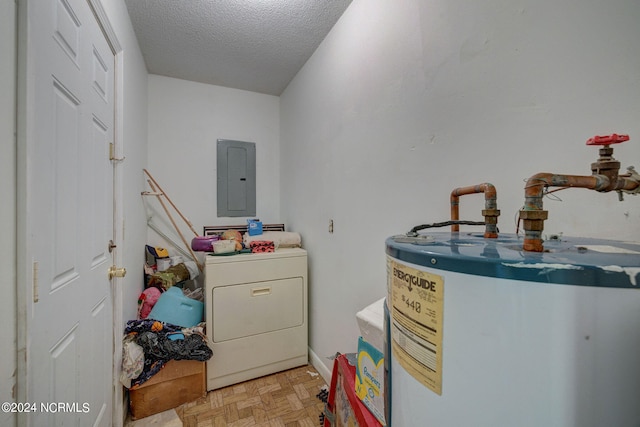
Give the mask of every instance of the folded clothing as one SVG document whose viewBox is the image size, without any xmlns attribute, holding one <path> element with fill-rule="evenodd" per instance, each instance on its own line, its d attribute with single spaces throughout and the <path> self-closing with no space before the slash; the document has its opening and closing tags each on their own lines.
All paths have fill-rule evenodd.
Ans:
<svg viewBox="0 0 640 427">
<path fill-rule="evenodd" d="M 264 231 L 261 235 L 251 236 L 247 233 L 245 233 L 243 239 L 246 247 L 250 247 L 250 243 L 253 241 L 273 241 L 275 248 L 282 248 L 301 247 L 301 238 L 300 234 L 295 232 L 273 231 Z"/>
</svg>

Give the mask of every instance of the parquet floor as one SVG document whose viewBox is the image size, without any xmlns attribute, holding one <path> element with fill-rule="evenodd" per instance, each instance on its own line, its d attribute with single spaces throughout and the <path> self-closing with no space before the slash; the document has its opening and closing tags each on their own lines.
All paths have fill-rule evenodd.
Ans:
<svg viewBox="0 0 640 427">
<path fill-rule="evenodd" d="M 307 365 L 209 392 L 205 397 L 178 407 L 176 411 L 185 427 L 320 427 L 319 416 L 325 406 L 316 396 L 325 384 L 324 380 L 311 365 Z"/>
</svg>

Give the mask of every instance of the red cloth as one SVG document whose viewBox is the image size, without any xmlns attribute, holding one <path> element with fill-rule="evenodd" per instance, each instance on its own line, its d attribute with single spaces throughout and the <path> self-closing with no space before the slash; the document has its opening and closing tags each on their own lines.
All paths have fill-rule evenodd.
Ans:
<svg viewBox="0 0 640 427">
<path fill-rule="evenodd" d="M 140 310 L 140 319 L 146 319 L 151 311 L 151 310 L 158 300 L 162 292 L 156 287 L 151 287 L 144 290 L 140 296 L 139 299 L 141 305 Z"/>
<path fill-rule="evenodd" d="M 250 242 L 251 253 L 259 253 L 274 252 L 275 250 L 275 246 L 273 241 L 257 240 L 255 240 Z"/>
</svg>

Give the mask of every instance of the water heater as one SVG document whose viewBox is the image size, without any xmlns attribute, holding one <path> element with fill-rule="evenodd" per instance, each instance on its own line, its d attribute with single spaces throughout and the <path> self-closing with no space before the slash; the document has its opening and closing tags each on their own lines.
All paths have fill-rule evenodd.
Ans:
<svg viewBox="0 0 640 427">
<path fill-rule="evenodd" d="M 522 238 L 504 234 L 495 239 L 486 239 L 482 235 L 456 232 L 439 232 L 412 238 L 399 236 L 386 239 L 388 281 L 387 317 L 390 394 L 387 405 L 391 427 L 433 426 L 444 427 L 571 427 L 640 426 L 640 243 L 566 237 L 545 242 L 545 252 L 522 252 Z"/>
</svg>

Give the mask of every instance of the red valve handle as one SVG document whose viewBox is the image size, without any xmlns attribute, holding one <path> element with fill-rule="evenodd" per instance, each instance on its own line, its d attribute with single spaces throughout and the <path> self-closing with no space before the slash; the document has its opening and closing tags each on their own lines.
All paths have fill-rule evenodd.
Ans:
<svg viewBox="0 0 640 427">
<path fill-rule="evenodd" d="M 610 134 L 612 135 L 608 135 L 600 136 L 597 135 L 587 140 L 586 145 L 607 145 L 624 142 L 629 140 L 629 135 Z"/>
</svg>

